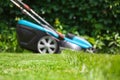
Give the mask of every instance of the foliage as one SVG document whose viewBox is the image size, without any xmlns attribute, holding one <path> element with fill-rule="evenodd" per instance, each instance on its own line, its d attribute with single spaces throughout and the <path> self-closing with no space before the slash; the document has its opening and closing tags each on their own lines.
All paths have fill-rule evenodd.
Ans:
<svg viewBox="0 0 120 80">
<path fill-rule="evenodd" d="M 97 39 L 95 45 L 99 50 L 101 50 L 102 52 L 113 53 L 115 54 L 120 52 L 120 37 L 119 33 L 114 32 L 112 33 L 107 32 L 109 33 L 107 34 L 102 35 L 104 36 L 96 36 L 98 37 L 98 41 Z"/>
<path fill-rule="evenodd" d="M 120 20 L 120 1 L 118 0 L 111 1 L 111 0 L 97 0 L 84 1 L 86 0 L 78 1 L 80 0 L 73 1 L 69 0 L 61 1 L 57 0 L 53 2 L 52 0 L 48 0 L 44 1 L 45 0 L 38 1 L 27 0 L 23 1 L 30 5 L 33 9 L 43 17 L 47 19 L 46 20 L 52 24 L 53 24 L 56 18 L 58 18 L 62 24 L 65 24 L 64 29 L 70 29 L 67 31 L 71 31 L 73 28 L 77 28 L 77 30 L 81 35 L 86 34 L 91 36 L 95 36 L 99 33 L 100 33 L 104 34 L 105 32 L 103 31 L 109 30 L 110 32 L 117 31 L 119 32 L 120 31 L 118 27 L 119 27 L 120 23 L 119 18 Z M 1 16 L 0 17 L 1 19 L 6 21 L 10 24 L 13 24 L 14 20 L 19 17 L 22 18 L 23 18 L 23 16 L 19 10 L 14 6 L 13 5 L 9 0 L 2 0 L 0 4 L 1 8 L 0 9 L 0 15 L 3 15 Z M 4 13 L 7 12 L 9 13 Z M 7 4 L 4 4 L 5 3 Z"/>
<path fill-rule="evenodd" d="M 1 23 L 0 26 L 0 52 L 20 52 L 23 50 L 21 49 L 20 48 L 18 45 L 16 35 L 15 28 L 10 28 L 6 25 L 4 24 L 6 23 Z"/>
<path fill-rule="evenodd" d="M 114 55 L 96 54 L 96 55 L 79 52 L 80 53 L 73 51 L 65 51 L 61 53 L 63 54 L 56 55 L 52 55 L 46 54 L 48 55 L 29 54 L 7 54 L 9 53 L 0 54 L 0 62 L 1 66 L 0 71 L 0 79 L 5 80 L 24 80 L 22 79 L 29 80 L 50 80 L 80 80 L 78 79 L 85 80 L 119 80 L 120 78 L 120 69 L 119 65 L 120 61 L 120 55 Z"/>
</svg>

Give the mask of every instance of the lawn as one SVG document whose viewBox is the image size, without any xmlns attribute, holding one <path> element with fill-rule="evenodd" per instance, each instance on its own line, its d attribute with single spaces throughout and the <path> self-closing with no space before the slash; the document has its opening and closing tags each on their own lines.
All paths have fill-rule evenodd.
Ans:
<svg viewBox="0 0 120 80">
<path fill-rule="evenodd" d="M 80 52 L 71 51 L 65 50 L 67 51 L 63 51 L 62 54 L 32 54 L 16 53 L 1 53 L 0 56 L 0 80 L 120 80 L 120 55 L 116 55 L 100 54 L 92 54 Z"/>
</svg>

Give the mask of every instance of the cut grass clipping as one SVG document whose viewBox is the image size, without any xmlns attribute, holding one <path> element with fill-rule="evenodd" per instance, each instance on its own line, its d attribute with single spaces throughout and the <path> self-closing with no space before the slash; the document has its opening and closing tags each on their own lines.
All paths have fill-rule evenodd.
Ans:
<svg viewBox="0 0 120 80">
<path fill-rule="evenodd" d="M 78 52 L 66 50 L 67 51 L 64 51 L 60 54 L 43 54 L 45 55 L 39 54 L 21 54 L 5 53 L 1 53 L 0 56 L 0 80 L 120 80 L 120 55 L 116 55 L 100 54 L 92 54 L 80 52 Z"/>
</svg>

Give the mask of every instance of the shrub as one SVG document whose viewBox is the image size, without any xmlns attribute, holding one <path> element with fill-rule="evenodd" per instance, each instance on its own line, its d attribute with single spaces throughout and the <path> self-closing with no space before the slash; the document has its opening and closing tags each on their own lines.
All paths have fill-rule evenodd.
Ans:
<svg viewBox="0 0 120 80">
<path fill-rule="evenodd" d="M 106 52 L 112 54 L 110 53 L 115 54 L 120 52 L 120 37 L 119 33 L 115 32 L 111 33 L 108 32 L 108 34 L 104 34 L 103 36 L 97 36 L 97 39 L 94 46 L 100 51 L 98 52 Z"/>
<path fill-rule="evenodd" d="M 0 52 L 22 52 L 23 51 L 18 45 L 17 41 L 15 28 L 10 28 L 4 23 L 0 23 Z"/>
</svg>

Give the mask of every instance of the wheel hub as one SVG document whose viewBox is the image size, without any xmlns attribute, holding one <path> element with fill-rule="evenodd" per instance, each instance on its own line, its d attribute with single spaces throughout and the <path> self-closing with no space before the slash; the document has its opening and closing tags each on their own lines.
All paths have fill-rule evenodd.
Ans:
<svg viewBox="0 0 120 80">
<path fill-rule="evenodd" d="M 55 53 L 58 48 L 57 49 L 57 44 L 56 40 L 55 40 L 51 37 L 50 36 L 46 36 L 42 38 L 38 41 L 38 51 L 41 53 Z"/>
</svg>

